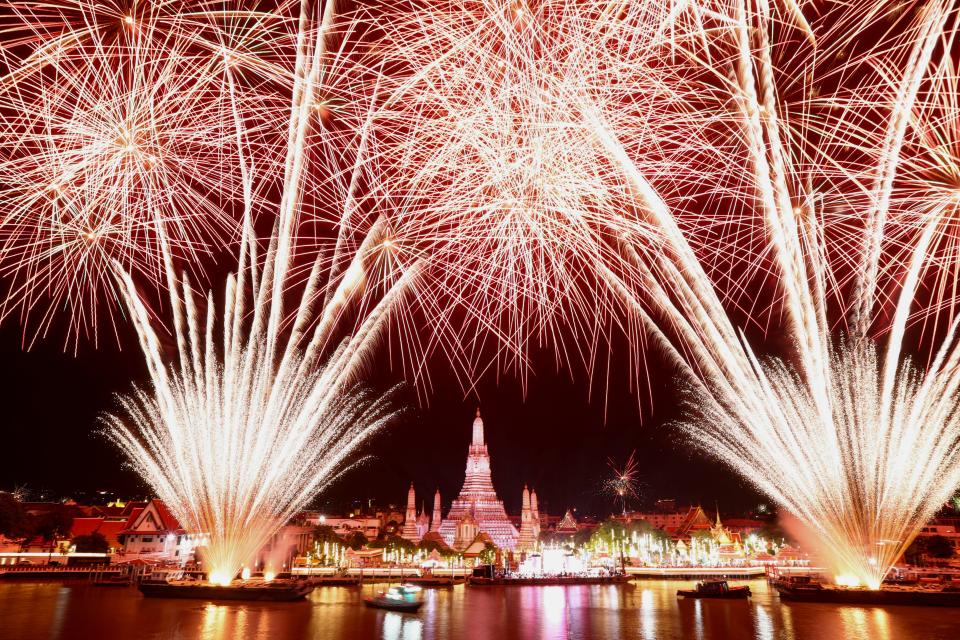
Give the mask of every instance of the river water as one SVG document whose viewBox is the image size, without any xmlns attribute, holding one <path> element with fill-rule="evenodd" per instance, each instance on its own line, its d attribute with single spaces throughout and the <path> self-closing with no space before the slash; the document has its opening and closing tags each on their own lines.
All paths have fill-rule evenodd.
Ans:
<svg viewBox="0 0 960 640">
<path fill-rule="evenodd" d="M 306 602 L 283 604 L 215 604 L 200 601 L 145 599 L 133 588 L 95 588 L 83 582 L 0 582 L 0 640 L 125 640 L 136 639 L 203 640 L 328 638 L 406 640 L 436 639 L 497 640 L 596 640 L 630 638 L 665 640 L 674 638 L 915 640 L 960 638 L 960 610 L 913 607 L 851 607 L 816 604 L 781 604 L 775 592 L 762 580 L 749 582 L 754 595 L 750 601 L 689 601 L 676 598 L 676 590 L 692 584 L 674 581 L 639 581 L 623 586 L 464 587 L 425 590 L 425 604 L 418 614 L 401 614 L 364 608 L 362 598 L 376 588 L 321 587 L 315 590 Z"/>
</svg>

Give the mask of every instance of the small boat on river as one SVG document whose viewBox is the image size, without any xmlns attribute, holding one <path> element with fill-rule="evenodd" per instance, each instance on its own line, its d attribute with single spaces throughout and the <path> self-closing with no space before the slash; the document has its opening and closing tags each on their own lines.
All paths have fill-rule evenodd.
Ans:
<svg viewBox="0 0 960 640">
<path fill-rule="evenodd" d="M 372 597 L 365 598 L 364 602 L 367 607 L 384 609 L 394 611 L 414 613 L 423 605 L 420 588 L 414 585 L 405 584 L 391 588 Z"/>
<path fill-rule="evenodd" d="M 695 589 L 689 590 L 678 590 L 677 595 L 686 598 L 732 599 L 744 599 L 750 597 L 751 593 L 749 586 L 730 586 L 726 580 L 704 580 L 697 583 Z"/>
</svg>

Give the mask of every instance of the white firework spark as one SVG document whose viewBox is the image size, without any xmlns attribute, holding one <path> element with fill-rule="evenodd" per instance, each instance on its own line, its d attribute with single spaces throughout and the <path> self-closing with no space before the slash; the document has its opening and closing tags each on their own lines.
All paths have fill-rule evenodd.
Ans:
<svg viewBox="0 0 960 640">
<path fill-rule="evenodd" d="M 889 12 L 845 5 L 833 7 L 811 24 L 790 4 L 732 2 L 675 4 L 664 12 L 647 3 L 449 3 L 387 24 L 398 31 L 391 39 L 411 67 L 404 103 L 394 109 L 405 126 L 387 126 L 387 144 L 400 140 L 396 170 L 407 172 L 399 180 L 428 202 L 396 225 L 440 237 L 439 254 L 450 251 L 456 293 L 485 321 L 504 308 L 509 320 L 494 323 L 514 351 L 523 352 L 533 327 L 543 326 L 555 298 L 566 320 L 590 309 L 567 285 L 575 279 L 564 266 L 585 257 L 590 274 L 602 280 L 693 382 L 697 420 L 688 430 L 694 439 L 741 472 L 817 532 L 837 571 L 875 588 L 898 555 L 957 483 L 959 427 L 956 415 L 957 347 L 952 329 L 923 373 L 902 358 L 904 335 L 922 269 L 931 261 L 932 222 L 899 244 L 907 248 L 890 318 L 875 313 L 879 255 L 888 227 L 888 205 L 911 112 L 937 44 L 950 8 L 937 1 L 921 8 L 904 37 L 883 38 L 852 62 L 837 62 L 858 35 L 870 33 Z M 896 78 L 897 100 L 887 114 L 867 190 L 870 204 L 852 213 L 865 219 L 852 261 L 857 267 L 851 343 L 831 336 L 830 299 L 847 294 L 840 266 L 852 259 L 836 246 L 822 214 L 850 204 L 850 190 L 865 183 L 841 168 L 847 133 L 820 120 L 826 99 L 814 100 L 818 82 L 842 83 L 846 74 L 884 55 L 902 61 Z M 728 308 L 769 276 L 776 288 L 767 320 L 747 319 L 789 337 L 790 358 L 763 364 Z M 797 81 L 781 82 L 775 64 L 789 50 L 802 74 Z M 714 229 L 730 238 L 731 256 L 703 248 Z M 887 343 L 878 347 L 865 335 L 880 322 Z M 718 274 L 717 265 L 743 263 L 739 273 Z"/>
<path fill-rule="evenodd" d="M 282 125 L 288 101 L 282 89 L 292 72 L 278 51 L 289 44 L 289 19 L 255 12 L 211 12 L 168 3 L 147 7 L 139 13 L 118 13 L 106 5 L 84 2 L 42 3 L 15 3 L 17 19 L 6 26 L 11 35 L 2 48 L 7 69 L 0 81 L 0 189 L 0 271 L 7 285 L 0 317 L 19 313 L 26 345 L 48 332 L 52 323 L 66 324 L 67 344 L 87 337 L 96 345 L 100 331 L 116 332 L 118 293 L 110 270 L 113 260 L 160 288 L 164 280 L 156 226 L 164 224 L 171 252 L 201 278 L 204 261 L 222 245 L 238 240 L 244 195 L 234 141 L 235 118 L 242 118 L 247 144 L 256 149 L 258 173 L 279 175 L 283 157 Z M 254 215 L 265 197 L 260 193 L 250 193 Z"/>
<path fill-rule="evenodd" d="M 283 189 L 273 234 L 260 267 L 248 211 L 237 275 L 228 277 L 220 314 L 212 292 L 205 298 L 194 293 L 187 278 L 177 278 L 167 252 L 163 252 L 171 296 L 176 357 L 172 364 L 130 274 L 122 274 L 124 299 L 135 324 L 153 384 L 122 399 L 125 416 L 107 416 L 108 434 L 131 458 L 134 466 L 189 529 L 208 534 L 207 567 L 210 582 L 227 585 L 289 518 L 342 471 L 359 444 L 394 416 L 387 398 L 363 391 L 354 384 L 391 311 L 415 276 L 415 267 L 401 276 L 375 303 L 352 333 L 338 344 L 334 333 L 339 317 L 351 306 L 359 306 L 366 289 L 365 265 L 383 242 L 375 228 L 357 250 L 349 266 L 333 283 L 327 303 L 317 310 L 315 303 L 322 273 L 320 259 L 299 292 L 299 302 L 288 315 L 283 306 L 294 262 L 296 219 L 302 202 L 308 157 L 305 134 L 316 116 L 314 105 L 334 5 L 328 3 L 319 24 L 306 12 L 299 35 Z M 238 120 L 236 145 L 244 168 L 243 188 L 248 201 L 254 185 L 243 125 Z"/>
</svg>

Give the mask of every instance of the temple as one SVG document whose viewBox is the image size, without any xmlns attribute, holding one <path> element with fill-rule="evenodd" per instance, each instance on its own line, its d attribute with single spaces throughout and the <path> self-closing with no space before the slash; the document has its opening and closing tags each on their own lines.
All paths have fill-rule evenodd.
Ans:
<svg viewBox="0 0 960 640">
<path fill-rule="evenodd" d="M 441 495 L 439 489 L 437 489 L 434 497 L 433 514 L 430 529 L 431 532 L 439 532 L 442 520 L 441 509 Z"/>
<path fill-rule="evenodd" d="M 517 547 L 517 551 L 530 552 L 536 550 L 538 540 L 540 533 L 540 520 L 536 492 L 528 490 L 526 484 L 523 489 L 522 500 L 521 525 Z"/>
<path fill-rule="evenodd" d="M 490 458 L 484 439 L 483 422 L 478 408 L 473 424 L 472 441 L 468 451 L 465 478 L 460 494 L 453 502 L 450 510 L 439 526 L 439 532 L 447 544 L 456 548 L 464 544 L 471 535 L 486 534 L 498 548 L 512 551 L 517 545 L 520 535 L 507 516 L 503 503 L 497 496 L 491 477 Z"/>
<path fill-rule="evenodd" d="M 416 499 L 414 485 L 412 481 L 408 493 L 408 497 L 405 520 L 401 535 L 402 537 L 416 543 L 423 537 L 418 529 L 417 515 L 415 503 Z"/>
</svg>

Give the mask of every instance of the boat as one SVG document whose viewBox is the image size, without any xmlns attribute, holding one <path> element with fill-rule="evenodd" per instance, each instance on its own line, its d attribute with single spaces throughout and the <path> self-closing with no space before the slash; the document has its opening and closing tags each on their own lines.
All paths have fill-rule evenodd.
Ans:
<svg viewBox="0 0 960 640">
<path fill-rule="evenodd" d="M 865 588 L 830 586 L 814 582 L 806 584 L 792 584 L 777 581 L 774 585 L 782 601 L 793 602 L 808 602 L 862 605 L 900 605 L 960 607 L 960 590 L 949 587 L 886 587 L 876 590 L 870 590 Z"/>
<path fill-rule="evenodd" d="M 367 607 L 384 609 L 394 611 L 414 613 L 423 605 L 423 601 L 420 596 L 421 589 L 414 585 L 405 584 L 399 586 L 391 587 L 387 592 L 381 592 L 375 596 L 363 599 Z"/>
<path fill-rule="evenodd" d="M 145 597 L 160 598 L 181 598 L 211 600 L 231 600 L 285 602 L 302 600 L 314 589 L 314 585 L 305 580 L 289 579 L 277 579 L 270 581 L 249 581 L 235 582 L 228 586 L 222 586 L 194 580 L 172 581 L 164 579 L 156 580 L 142 580 L 138 588 Z"/>
<path fill-rule="evenodd" d="M 726 580 L 702 580 L 697 583 L 695 589 L 685 590 L 678 590 L 677 595 L 686 598 L 732 599 L 744 599 L 751 596 L 751 591 L 749 586 L 730 586 Z"/>
</svg>

